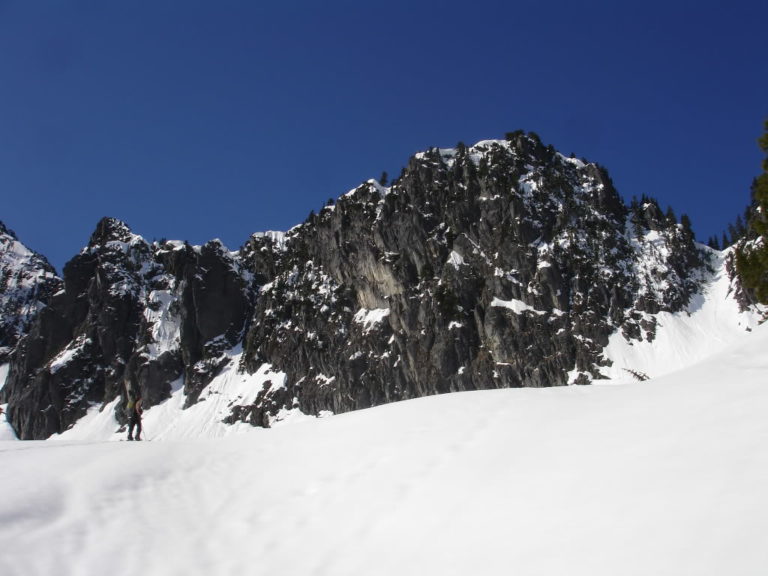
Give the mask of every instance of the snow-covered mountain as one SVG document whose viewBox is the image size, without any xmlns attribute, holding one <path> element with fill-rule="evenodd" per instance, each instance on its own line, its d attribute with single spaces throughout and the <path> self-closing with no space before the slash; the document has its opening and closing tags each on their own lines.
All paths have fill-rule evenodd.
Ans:
<svg viewBox="0 0 768 576">
<path fill-rule="evenodd" d="M 696 293 L 685 310 L 676 313 L 660 312 L 652 317 L 656 327 L 654 339 L 630 340 L 618 331 L 613 334 L 603 351 L 604 363 L 600 379 L 594 383 L 602 385 L 616 384 L 623 385 L 638 381 L 638 376 L 652 381 L 686 370 L 734 346 L 749 345 L 753 331 L 757 329 L 762 315 L 756 312 L 742 312 L 733 294 L 736 283 L 728 276 L 727 267 L 729 253 L 711 252 L 713 271 L 705 276 L 700 291 Z M 189 440 L 205 438 L 217 438 L 244 433 L 251 429 L 252 425 L 230 418 L 237 407 L 251 405 L 265 388 L 280 389 L 286 386 L 286 374 L 275 371 L 266 364 L 253 374 L 240 370 L 243 354 L 240 346 L 231 353 L 231 360 L 202 392 L 197 403 L 187 407 L 187 398 L 181 378 L 172 385 L 171 398 L 146 411 L 143 420 L 152 440 Z M 117 397 L 104 407 L 95 403 L 72 428 L 51 438 L 68 441 L 110 441 L 123 439 L 126 435 L 115 422 L 115 413 L 119 412 L 121 399 Z M 302 421 L 309 418 L 297 408 L 282 407 L 271 420 L 271 426 L 277 426 Z M 332 412 L 321 412 L 320 417 L 330 416 Z"/>
<path fill-rule="evenodd" d="M 23 245 L 12 231 L 0 221 L 0 365 L 6 364 L 20 337 L 26 333 L 34 317 L 45 305 L 53 294 L 59 290 L 62 284 L 54 269 L 44 257 Z"/>
<path fill-rule="evenodd" d="M 0 500 L 0 574 L 202 574 L 246 573 L 366 575 L 640 575 L 757 576 L 768 566 L 768 402 L 767 309 L 749 305 L 733 273 L 733 255 L 697 245 L 688 229 L 646 197 L 625 207 L 602 167 L 555 153 L 532 136 L 517 133 L 507 139 L 418 153 L 391 188 L 369 180 L 289 232 L 255 234 L 235 253 L 215 240 L 199 247 L 176 241 L 148 242 L 115 218 L 100 221 L 88 245 L 66 265 L 62 282 L 46 263 L 0 226 L 3 344 L 10 352 L 0 359 Z M 147 402 L 144 443 L 121 443 L 125 388 L 140 388 Z M 17 438 L 50 438 L 47 442 L 16 443 Z"/>
<path fill-rule="evenodd" d="M 190 400 L 228 360 L 222 353 L 239 343 L 250 306 L 251 292 L 236 258 L 217 240 L 197 248 L 182 242 L 149 243 L 115 219 L 105 218 L 99 223 L 87 246 L 64 267 L 64 289 L 56 293 L 16 348 L 11 361 L 7 381 L 2 393 L 8 404 L 8 418 L 21 438 L 43 438 L 71 427 L 93 404 L 99 405 L 126 394 L 126 387 L 141 388 L 148 407 L 170 397 L 171 383 L 183 377 Z"/>
<path fill-rule="evenodd" d="M 255 234 L 238 252 L 231 252 L 216 240 L 198 248 L 182 242 L 148 243 L 116 219 L 101 220 L 87 247 L 64 268 L 64 284 L 15 349 L 2 395 L 12 426 L 22 438 L 43 438 L 56 434 L 110 438 L 121 421 L 126 388 L 140 389 L 150 408 L 148 424 L 158 438 L 218 435 L 307 415 L 339 413 L 437 393 L 496 388 L 584 384 L 608 378 L 654 377 L 701 359 L 757 323 L 756 309 L 738 309 L 723 254 L 694 243 L 692 231 L 646 197 L 626 207 L 602 167 L 557 153 L 532 134 L 513 133 L 506 139 L 417 153 L 390 188 L 369 180 L 287 233 Z"/>
</svg>

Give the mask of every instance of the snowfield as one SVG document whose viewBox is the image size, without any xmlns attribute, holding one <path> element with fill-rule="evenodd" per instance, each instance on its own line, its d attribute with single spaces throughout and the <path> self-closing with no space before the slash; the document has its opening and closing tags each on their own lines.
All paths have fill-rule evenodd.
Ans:
<svg viewBox="0 0 768 576">
<path fill-rule="evenodd" d="M 292 575 L 611 575 L 764 575 L 768 562 L 768 324 L 726 350 L 687 369 L 645 382 L 545 389 L 517 389 L 453 394 L 399 403 L 324 419 L 312 419 L 219 439 L 132 443 L 69 441 L 0 443 L 0 575 L 82 575 L 269 574 Z"/>
</svg>

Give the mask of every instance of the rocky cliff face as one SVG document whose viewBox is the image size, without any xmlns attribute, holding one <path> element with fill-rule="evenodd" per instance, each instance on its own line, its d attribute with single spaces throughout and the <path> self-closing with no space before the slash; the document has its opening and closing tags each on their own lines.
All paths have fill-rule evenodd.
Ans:
<svg viewBox="0 0 768 576">
<path fill-rule="evenodd" d="M 149 244 L 116 220 L 103 219 L 86 249 L 64 268 L 64 290 L 43 310 L 13 355 L 7 394 L 11 422 L 22 438 L 41 438 L 68 427 L 93 403 L 104 403 L 125 392 L 126 387 L 139 387 L 150 405 L 167 397 L 175 380 L 184 382 L 187 404 L 193 404 L 216 373 L 238 356 L 241 370 L 255 372 L 265 364 L 288 375 L 278 387 L 267 382 L 251 403 L 234 402 L 227 420 L 266 425 L 284 408 L 312 414 L 327 410 L 337 413 L 430 394 L 495 387 L 585 384 L 598 377 L 609 335 L 619 329 L 628 339 L 652 339 L 655 333 L 654 312 L 680 310 L 688 303 L 706 263 L 690 232 L 650 200 L 625 206 L 602 167 L 561 155 L 532 135 L 514 133 L 505 140 L 417 153 L 390 189 L 369 180 L 285 235 L 256 234 L 235 254 L 215 241 L 198 248 L 179 242 Z"/>
<path fill-rule="evenodd" d="M 287 234 L 283 256 L 270 282 L 262 286 L 245 346 L 245 369 L 252 371 L 265 361 L 287 372 L 289 385 L 238 415 L 258 424 L 291 402 L 306 413 L 341 412 L 429 394 L 494 387 L 547 386 L 589 382 L 598 376 L 609 334 L 619 329 L 629 338 L 654 338 L 656 311 L 678 311 L 687 304 L 705 264 L 689 230 L 664 216 L 652 200 L 625 207 L 603 168 L 558 154 L 535 137 L 518 133 L 509 139 L 417 154 L 391 189 L 368 181 Z"/>
<path fill-rule="evenodd" d="M 0 365 L 8 362 L 12 351 L 20 339 L 27 331 L 35 316 L 61 287 L 62 283 L 45 257 L 30 250 L 19 241 L 15 234 L 0 221 Z"/>
<path fill-rule="evenodd" d="M 140 390 L 148 406 L 155 404 L 169 396 L 172 382 L 183 377 L 191 403 L 226 358 L 223 353 L 238 342 L 250 312 L 250 291 L 235 259 L 216 240 L 198 248 L 179 242 L 149 244 L 118 220 L 106 218 L 99 223 L 87 247 L 64 267 L 64 289 L 55 295 L 37 317 L 26 337 L 19 343 L 11 359 L 10 373 L 3 392 L 8 402 L 8 418 L 21 439 L 44 438 L 67 428 L 85 414 L 87 407 L 124 396 L 130 388 Z"/>
</svg>

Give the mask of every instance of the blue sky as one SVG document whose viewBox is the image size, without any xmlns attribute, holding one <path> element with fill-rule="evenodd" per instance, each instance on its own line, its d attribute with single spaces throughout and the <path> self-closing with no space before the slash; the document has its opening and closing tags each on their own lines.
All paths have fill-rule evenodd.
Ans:
<svg viewBox="0 0 768 576">
<path fill-rule="evenodd" d="M 748 203 L 750 182 L 760 171 L 761 154 L 756 143 L 768 114 L 768 67 L 765 51 L 768 3 L 763 1 L 570 2 L 552 1 L 400 2 L 262 2 L 135 1 L 129 2 L 0 0 L 0 218 L 30 247 L 45 254 L 58 269 L 84 245 L 100 216 L 117 216 L 149 240 L 165 237 L 199 243 L 218 237 L 234 250 L 254 231 L 291 228 L 324 203 L 383 171 L 396 176 L 411 154 L 431 146 L 447 147 L 502 136 L 515 128 L 536 131 L 547 145 L 605 165 L 624 198 L 648 194 L 690 217 L 699 240 L 721 232 Z"/>
</svg>

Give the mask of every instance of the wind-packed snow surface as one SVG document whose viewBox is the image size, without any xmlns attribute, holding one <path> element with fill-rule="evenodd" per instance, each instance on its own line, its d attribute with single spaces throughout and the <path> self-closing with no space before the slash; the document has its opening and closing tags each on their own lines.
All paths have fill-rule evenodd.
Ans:
<svg viewBox="0 0 768 576">
<path fill-rule="evenodd" d="M 768 325 L 763 325 L 715 355 L 688 368 L 646 382 L 543 389 L 511 389 L 435 396 L 322 419 L 312 419 L 220 439 L 133 443 L 68 441 L 0 443 L 0 573 L 6 576 L 107 574 L 116 575 L 234 574 L 327 575 L 628 575 L 763 575 L 768 564 Z"/>
</svg>

